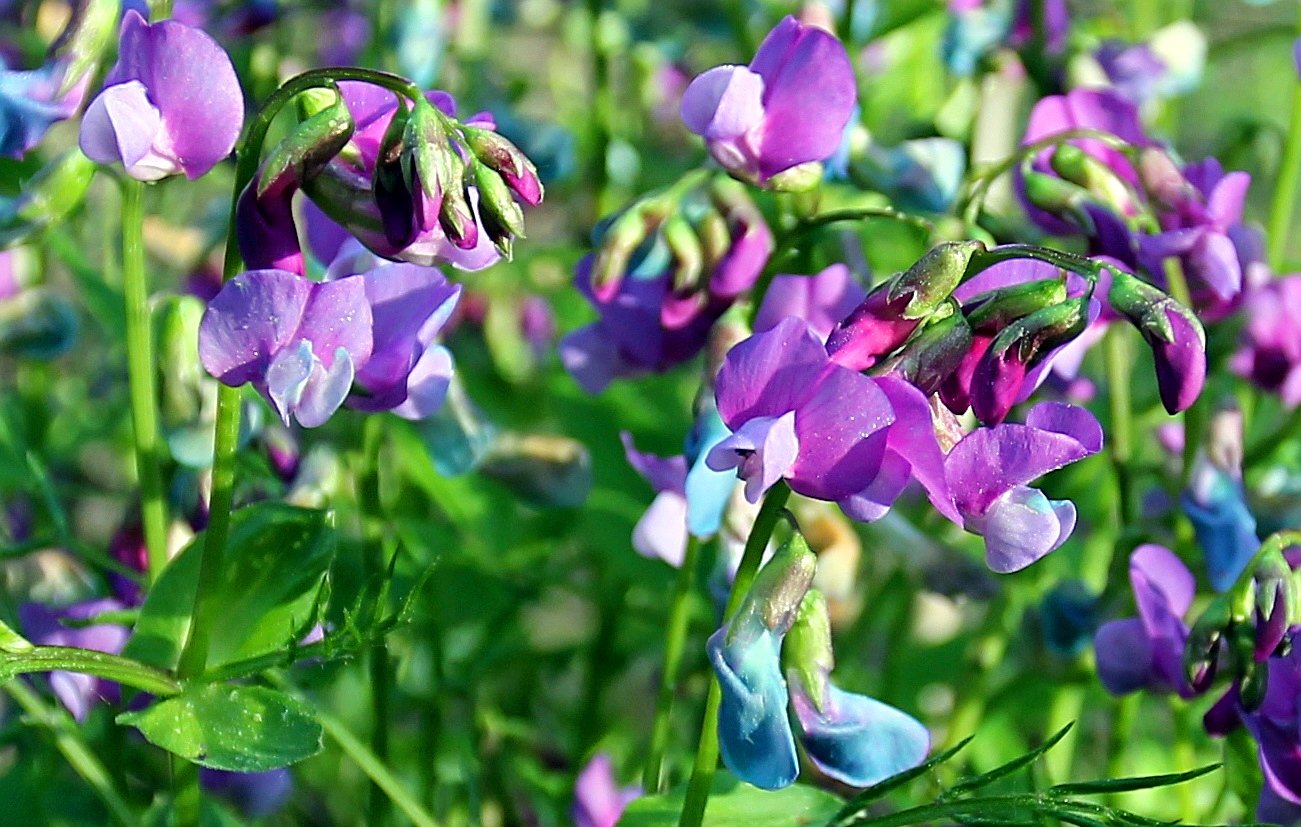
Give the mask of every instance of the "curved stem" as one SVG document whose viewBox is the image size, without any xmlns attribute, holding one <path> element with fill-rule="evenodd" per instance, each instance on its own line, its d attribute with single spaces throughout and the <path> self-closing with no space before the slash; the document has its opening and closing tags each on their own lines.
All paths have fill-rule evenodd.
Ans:
<svg viewBox="0 0 1301 827">
<path fill-rule="evenodd" d="M 214 434 L 214 450 L 208 526 L 205 531 L 190 632 L 180 657 L 178 671 L 183 678 L 202 674 L 206 667 L 213 614 L 211 595 L 221 573 L 233 502 L 240 413 L 240 389 L 221 385 L 219 389 Z M 314 88 L 329 87 L 342 80 L 354 80 L 378 85 L 414 100 L 423 96 L 422 90 L 406 79 L 386 72 L 355 67 L 331 67 L 305 72 L 285 82 L 266 102 L 248 126 L 237 151 L 235 180 L 232 194 L 223 267 L 223 281 L 229 280 L 242 268 L 242 262 L 235 236 L 237 206 L 240 195 L 256 175 L 268 129 L 279 111 L 300 93 Z"/>
<path fill-rule="evenodd" d="M 1085 257 L 1037 245 L 1027 244 L 1007 244 L 983 250 L 979 250 L 972 255 L 969 265 L 964 275 L 964 281 L 1000 263 L 1012 260 L 1027 259 L 1042 261 L 1082 276 L 1092 281 L 1096 279 L 1105 265 Z"/>
<path fill-rule="evenodd" d="M 0 651 L 0 678 L 7 679 L 17 675 L 36 672 L 68 671 L 91 675 L 126 685 L 162 697 L 177 695 L 181 690 L 179 683 L 166 673 L 135 660 L 117 655 L 72 647 L 50 646 L 37 646 L 21 651 Z"/>
<path fill-rule="evenodd" d="M 1287 137 L 1271 203 L 1268 221 L 1268 258 L 1271 268 L 1276 272 L 1283 270 L 1288 238 L 1296 201 L 1298 179 L 1301 175 L 1301 80 L 1293 79 L 1292 90 L 1291 112 Z M 1297 22 L 1297 31 L 1301 34 L 1301 14 Z"/>
<path fill-rule="evenodd" d="M 711 678 L 697 751 L 678 827 L 700 827 L 708 800 L 719 756 L 719 746 L 717 729 L 721 692 L 717 679 Z M 763 555 L 791 492 L 786 482 L 777 483 L 767 494 L 747 541 L 736 573 L 723 616 L 724 623 L 734 615 L 758 572 Z"/>
<path fill-rule="evenodd" d="M 165 502 L 160 470 L 161 457 L 157 415 L 157 395 L 143 243 L 143 182 L 126 179 L 122 185 L 122 268 L 128 368 L 128 386 L 141 505 L 141 517 L 148 562 L 148 580 L 153 582 L 167 563 Z"/>
<path fill-rule="evenodd" d="M 674 590 L 667 628 L 661 680 L 651 740 L 643 775 L 642 787 L 649 795 L 660 790 L 663 759 L 669 735 L 672 708 L 685 640 L 689 625 L 692 593 L 699 554 L 700 541 L 692 535 L 688 540 L 684 556 L 679 568 Z"/>
</svg>

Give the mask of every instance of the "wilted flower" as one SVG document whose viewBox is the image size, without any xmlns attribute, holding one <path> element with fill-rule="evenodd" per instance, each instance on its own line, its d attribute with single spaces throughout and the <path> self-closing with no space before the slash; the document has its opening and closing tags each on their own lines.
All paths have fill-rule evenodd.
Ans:
<svg viewBox="0 0 1301 827">
<path fill-rule="evenodd" d="M 171 19 L 151 25 L 132 9 L 123 17 L 118 61 L 105 79 L 105 87 L 88 107 L 81 127 L 80 146 L 87 156 L 101 163 L 122 162 L 129 176 L 144 181 L 156 180 L 181 172 L 191 179 L 200 177 L 231 153 L 243 123 L 244 103 L 237 76 L 227 54 L 209 35 Z"/>
<path fill-rule="evenodd" d="M 825 160 L 836 151 L 857 99 L 853 70 L 843 45 L 831 34 L 787 17 L 771 31 L 748 66 L 724 65 L 709 70 L 693 80 L 683 96 L 681 114 L 688 128 L 705 139 L 712 155 L 722 166 L 738 176 L 762 184 L 778 185 L 773 177 Z M 811 176 L 815 183 L 820 173 Z"/>
</svg>

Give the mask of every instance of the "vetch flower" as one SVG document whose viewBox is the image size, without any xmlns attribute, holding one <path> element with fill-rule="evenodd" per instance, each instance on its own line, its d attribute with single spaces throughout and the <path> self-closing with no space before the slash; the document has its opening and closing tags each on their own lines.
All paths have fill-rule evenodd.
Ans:
<svg viewBox="0 0 1301 827">
<path fill-rule="evenodd" d="M 1180 497 L 1181 506 L 1192 524 L 1207 565 L 1208 578 L 1214 590 L 1222 592 L 1230 588 L 1247 564 L 1251 561 L 1260 545 L 1256 520 L 1247 506 L 1239 469 L 1235 476 L 1233 469 L 1222 468 L 1199 451 L 1186 489 Z"/>
<path fill-rule="evenodd" d="M 1156 288 L 1120 270 L 1112 270 L 1112 282 L 1107 294 L 1108 303 L 1117 312 L 1137 328 L 1153 352 L 1160 396 L 1165 409 L 1172 414 L 1187 409 L 1199 396 L 1204 385 L 1206 372 L 1205 332 L 1193 313 Z"/>
<path fill-rule="evenodd" d="M 1007 573 L 1024 568 L 1060 546 L 1068 539 L 1075 525 L 1076 511 L 1071 501 L 1051 501 L 1041 492 L 1027 485 L 1034 479 L 1101 451 L 1103 436 L 1101 427 L 1091 413 L 1082 408 L 1055 402 L 1043 402 L 1029 409 L 1024 424 L 1006 423 L 976 430 L 959 440 L 944 460 L 945 477 L 965 529 L 984 536 L 987 563 L 994 572 Z"/>
<path fill-rule="evenodd" d="M 1162 546 L 1147 544 L 1136 549 L 1130 557 L 1129 573 L 1139 617 L 1107 622 L 1096 632 L 1095 643 L 1099 677 L 1109 692 L 1120 696 L 1143 688 L 1161 692 L 1175 692 L 1186 698 L 1192 695 L 1183 667 L 1184 648 L 1190 632 L 1183 618 L 1191 606 L 1196 589 L 1192 574 L 1172 552 Z"/>
<path fill-rule="evenodd" d="M 239 135 L 245 107 L 237 76 L 227 54 L 209 35 L 171 19 L 151 25 L 132 9 L 122 20 L 118 61 L 107 75 L 104 88 L 88 107 L 81 126 L 80 147 L 87 156 L 100 163 L 122 163 L 130 177 L 151 182 L 180 172 L 195 180 L 230 154 Z"/>
<path fill-rule="evenodd" d="M 66 67 L 59 63 L 50 63 L 33 70 L 19 71 L 7 68 L 0 57 L 0 157 L 20 158 L 40 141 L 53 123 L 69 118 L 76 112 L 85 90 L 85 84 L 81 83 L 66 91 L 60 91 L 64 79 Z"/>
<path fill-rule="evenodd" d="M 795 782 L 799 768 L 793 732 L 787 712 L 789 696 L 781 662 L 782 641 L 794 623 L 816 568 L 816 559 L 801 536 L 796 532 L 759 572 L 735 615 L 708 639 L 706 648 L 722 689 L 718 721 L 720 751 L 727 768 L 741 780 L 764 789 L 779 789 Z"/>
<path fill-rule="evenodd" d="M 103 614 L 126 608 L 114 599 L 101 599 L 83 602 L 61 609 L 52 609 L 37 603 L 24 604 L 18 609 L 23 634 L 33 642 L 42 645 L 76 647 L 114 654 L 120 653 L 130 633 L 126 626 L 107 623 L 74 626 L 64 625 L 63 620 L 86 621 Z M 116 702 L 120 693 L 117 683 L 78 672 L 52 671 L 47 677 L 51 690 L 76 721 L 84 721 L 94 703 L 100 701 Z"/>
<path fill-rule="evenodd" d="M 785 638 L 782 661 L 785 667 L 800 743 L 811 763 L 827 776 L 852 787 L 867 787 L 921 763 L 930 750 L 930 734 L 924 725 L 902 711 L 865 695 L 845 691 L 831 682 L 830 673 L 835 667 L 826 599 L 815 589 L 805 595 L 797 620 Z"/>
<path fill-rule="evenodd" d="M 292 417 L 305 427 L 317 427 L 329 419 L 350 392 L 357 369 L 369 359 L 372 349 L 372 319 L 363 278 L 351 277 L 332 282 L 314 283 L 289 272 L 274 270 L 254 270 L 233 278 L 209 305 L 200 328 L 200 355 L 206 370 L 224 384 L 235 387 L 250 381 L 270 402 L 287 425 Z"/>
<path fill-rule="evenodd" d="M 684 93 L 680 112 L 688 128 L 705 139 L 711 154 L 728 172 L 760 184 L 775 184 L 773 177 L 825 160 L 836 151 L 857 99 L 853 70 L 843 45 L 831 33 L 804 25 L 788 15 L 767 35 L 749 66 L 728 65 L 715 67 L 696 77 Z"/>
<path fill-rule="evenodd" d="M 801 318 L 824 342 L 831 331 L 867 297 L 845 264 L 836 263 L 811 276 L 791 275 L 776 275 L 770 282 L 754 321 L 754 332 L 765 332 L 787 317 Z"/>
</svg>

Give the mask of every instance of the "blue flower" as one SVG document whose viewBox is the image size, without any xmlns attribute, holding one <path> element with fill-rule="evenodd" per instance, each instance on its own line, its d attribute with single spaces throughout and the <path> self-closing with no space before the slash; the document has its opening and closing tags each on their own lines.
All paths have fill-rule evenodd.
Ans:
<svg viewBox="0 0 1301 827">
<path fill-rule="evenodd" d="M 1230 588 L 1261 545 L 1256 532 L 1257 524 L 1245 501 L 1245 495 L 1241 482 L 1210 462 L 1203 460 L 1196 464 L 1187 489 L 1181 497 L 1181 506 L 1193 525 L 1197 540 L 1202 549 L 1211 586 L 1221 593 Z"/>
</svg>

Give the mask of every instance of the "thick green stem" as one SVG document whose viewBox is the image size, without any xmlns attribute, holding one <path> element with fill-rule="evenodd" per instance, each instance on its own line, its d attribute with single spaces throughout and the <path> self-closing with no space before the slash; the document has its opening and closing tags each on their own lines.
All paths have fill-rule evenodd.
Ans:
<svg viewBox="0 0 1301 827">
<path fill-rule="evenodd" d="M 1276 272 L 1282 270 L 1295 207 L 1298 179 L 1301 175 L 1301 80 L 1293 78 L 1292 89 L 1291 112 L 1287 137 L 1272 199 L 1268 222 L 1268 257 L 1271 268 Z M 1298 33 L 1301 33 L 1301 14 L 1297 22 Z"/>
<path fill-rule="evenodd" d="M 140 492 L 143 533 L 147 552 L 149 581 L 155 580 L 167 562 L 165 502 L 160 469 L 161 457 L 157 410 L 158 406 L 143 241 L 143 203 L 144 183 L 127 179 L 122 186 L 122 268 L 125 311 L 129 398 Z"/>
<path fill-rule="evenodd" d="M 700 827 L 708 800 L 719 755 L 719 747 L 717 727 L 721 693 L 718 682 L 716 678 L 710 681 L 698 747 L 678 827 Z M 738 567 L 724 613 L 724 623 L 734 615 L 758 572 L 763 555 L 791 492 L 785 482 L 779 482 L 768 492 L 746 543 L 742 558 Z"/>
<path fill-rule="evenodd" d="M 31 720 L 49 732 L 56 747 L 72 767 L 97 793 L 116 822 L 128 827 L 139 823 L 137 815 L 115 789 L 110 773 L 81 737 L 80 730 L 66 713 L 47 705 L 22 681 L 10 681 L 5 684 L 5 690 Z"/>
<path fill-rule="evenodd" d="M 37 646 L 21 651 L 0 651 L 0 678 L 7 679 L 17 675 L 36 672 L 68 671 L 91 675 L 123 684 L 156 695 L 165 697 L 179 694 L 181 686 L 168 674 L 129 658 L 96 651 L 70 647 L 50 646 Z"/>
<path fill-rule="evenodd" d="M 688 539 L 684 556 L 679 568 L 668 621 L 661 680 L 651 741 L 643 774 L 642 787 L 649 795 L 660 791 L 663 759 L 669 735 L 672 709 L 682 655 L 689 625 L 692 595 L 700 543 L 694 536 Z"/>
<path fill-rule="evenodd" d="M 215 424 L 212 487 L 209 504 L 209 525 L 205 531 L 191 629 L 177 666 L 181 677 L 197 676 L 206 668 L 211 628 L 215 619 L 211 596 L 221 575 L 233 504 L 240 412 L 240 390 L 223 385 L 219 389 Z M 247 127 L 236 153 L 236 173 L 231 202 L 223 267 L 223 282 L 240 272 L 242 262 L 235 236 L 237 205 L 241 192 L 255 178 L 267 132 L 279 111 L 299 94 L 313 88 L 329 87 L 340 80 L 355 80 L 378 85 L 414 100 L 423 94 L 419 88 L 404 78 L 384 72 L 356 67 L 332 67 L 305 72 L 288 80 L 270 97 Z"/>
<path fill-rule="evenodd" d="M 1108 445 L 1116 486 L 1118 523 L 1123 526 L 1132 525 L 1135 511 L 1130 465 L 1133 455 L 1133 426 L 1130 390 L 1131 375 L 1131 360 L 1126 336 L 1129 330 L 1123 325 L 1112 325 L 1105 335 L 1105 361 L 1108 385 L 1109 416 Z"/>
</svg>

